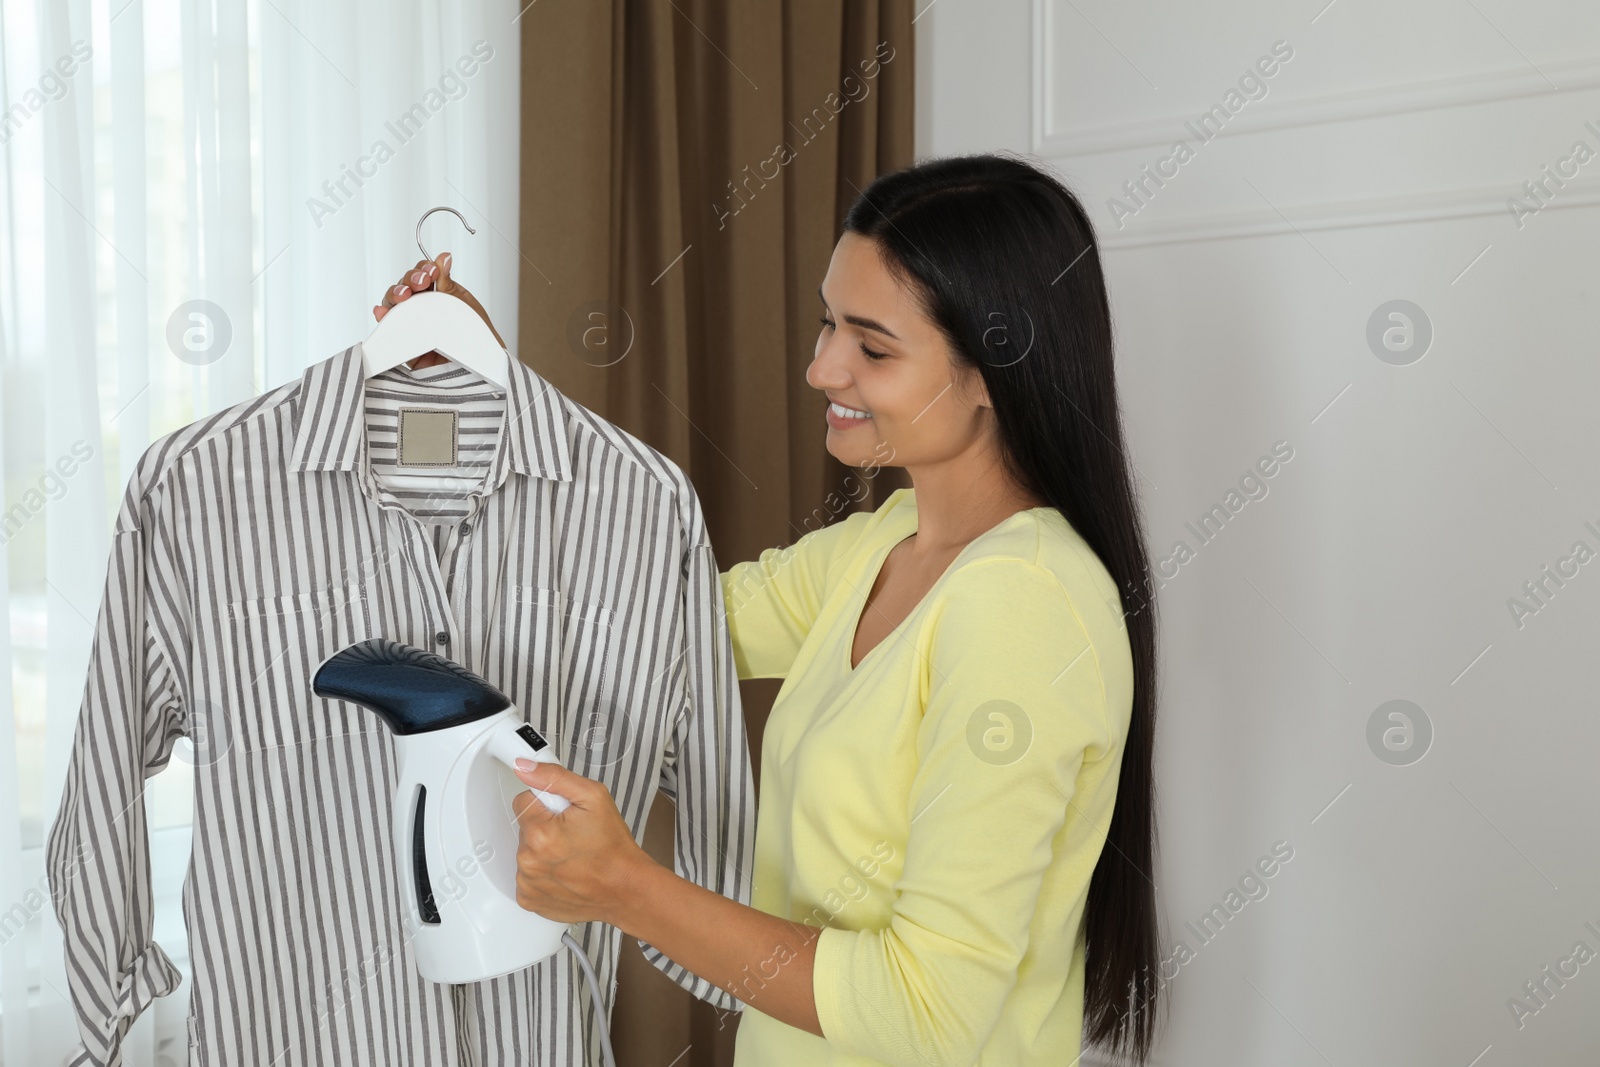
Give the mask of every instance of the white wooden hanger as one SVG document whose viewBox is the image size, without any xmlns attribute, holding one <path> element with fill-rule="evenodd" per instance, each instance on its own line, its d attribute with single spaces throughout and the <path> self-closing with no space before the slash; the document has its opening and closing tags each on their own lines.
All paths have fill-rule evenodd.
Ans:
<svg viewBox="0 0 1600 1067">
<path fill-rule="evenodd" d="M 509 387 L 509 356 L 485 321 L 472 307 L 458 297 L 423 289 L 392 305 L 361 345 L 365 377 L 371 377 L 435 350 L 505 390 Z M 435 211 L 444 210 L 456 215 L 471 234 L 475 232 L 458 210 L 448 207 L 436 207 L 423 214 L 417 225 L 417 243 L 425 259 L 433 259 L 422 245 L 420 233 L 423 221 Z"/>
<path fill-rule="evenodd" d="M 481 316 L 466 302 L 453 295 L 423 289 L 392 305 L 361 345 L 364 377 L 370 378 L 434 350 L 469 369 L 506 392 L 510 376 L 509 355 Z M 394 476 L 409 488 L 460 491 L 461 479 L 407 473 Z M 456 215 L 471 234 L 476 232 L 457 209 L 448 207 L 436 207 L 424 213 L 417 224 L 416 239 L 424 259 L 433 259 L 421 242 L 421 225 L 432 212 L 444 210 Z"/>
</svg>

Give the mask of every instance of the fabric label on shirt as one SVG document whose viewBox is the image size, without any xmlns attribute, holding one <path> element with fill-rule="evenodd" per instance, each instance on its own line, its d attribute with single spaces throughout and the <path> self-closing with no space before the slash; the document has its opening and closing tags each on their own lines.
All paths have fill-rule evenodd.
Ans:
<svg viewBox="0 0 1600 1067">
<path fill-rule="evenodd" d="M 457 413 L 452 410 L 401 408 L 399 414 L 397 463 L 402 466 L 451 467 L 458 465 Z"/>
</svg>

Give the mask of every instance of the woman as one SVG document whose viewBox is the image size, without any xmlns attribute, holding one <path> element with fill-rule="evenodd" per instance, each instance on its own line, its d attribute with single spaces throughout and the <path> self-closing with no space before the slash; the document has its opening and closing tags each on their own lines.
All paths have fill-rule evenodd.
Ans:
<svg viewBox="0 0 1600 1067">
<path fill-rule="evenodd" d="M 1147 1061 L 1156 1008 L 1152 764 L 1155 663 L 1149 573 L 1116 403 L 1110 313 L 1091 225 L 1079 204 L 1056 179 L 1015 158 L 975 156 L 934 160 L 877 179 L 851 208 L 821 287 L 821 327 L 807 382 L 828 397 L 827 450 L 847 466 L 904 465 L 914 488 L 721 575 L 739 676 L 784 678 L 764 736 L 752 908 L 678 878 L 637 846 L 603 785 L 555 766 L 529 764 L 523 780 L 573 800 L 559 816 L 530 801 L 521 811 L 519 902 L 558 921 L 607 921 L 730 991 L 746 1005 L 736 1042 L 737 1064 L 1075 1064 L 1081 1037 Z M 424 261 L 384 303 L 448 278 Z"/>
</svg>

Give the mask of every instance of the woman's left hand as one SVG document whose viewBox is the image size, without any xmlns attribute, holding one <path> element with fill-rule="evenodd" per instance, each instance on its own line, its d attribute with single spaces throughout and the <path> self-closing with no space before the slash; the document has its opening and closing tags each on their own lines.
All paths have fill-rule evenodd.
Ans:
<svg viewBox="0 0 1600 1067">
<path fill-rule="evenodd" d="M 636 884 L 640 865 L 655 862 L 637 843 L 605 786 L 556 764 L 519 760 L 517 774 L 528 786 L 565 797 L 571 806 L 555 814 L 529 792 L 512 800 L 521 830 L 518 852 L 517 904 L 555 921 L 569 923 L 598 920 L 614 924 L 627 889 Z"/>
</svg>

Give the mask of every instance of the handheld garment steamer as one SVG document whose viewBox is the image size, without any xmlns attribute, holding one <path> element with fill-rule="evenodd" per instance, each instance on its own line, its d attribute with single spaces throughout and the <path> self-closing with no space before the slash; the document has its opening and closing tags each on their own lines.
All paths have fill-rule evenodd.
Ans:
<svg viewBox="0 0 1600 1067">
<path fill-rule="evenodd" d="M 599 1012 L 603 1002 L 593 966 L 565 925 L 523 908 L 516 900 L 517 852 L 520 836 L 512 798 L 529 790 L 551 811 L 560 812 L 570 803 L 558 794 L 529 789 L 513 772 L 517 758 L 559 764 L 547 741 L 519 715 L 507 697 L 475 673 L 434 653 L 379 637 L 353 644 L 323 661 L 312 675 L 312 691 L 320 697 L 352 701 L 378 714 L 395 734 L 400 753 L 400 773 L 394 808 L 393 840 L 408 908 L 418 973 L 432 982 L 460 984 L 492 979 L 539 963 L 567 944 L 577 956 Z M 615 1066 L 603 1012 L 598 1029 L 605 1064 Z"/>
</svg>

